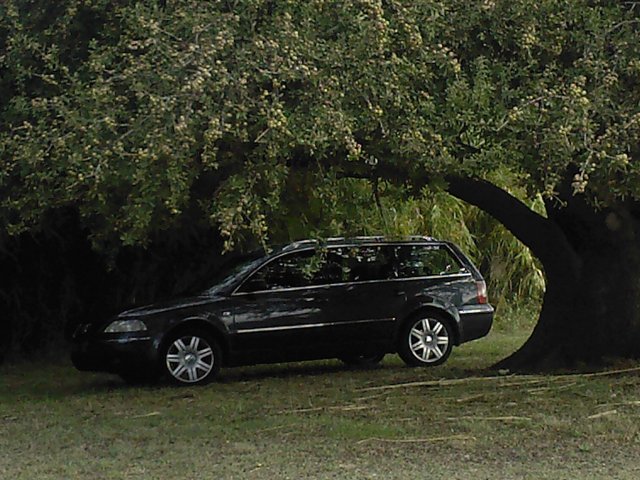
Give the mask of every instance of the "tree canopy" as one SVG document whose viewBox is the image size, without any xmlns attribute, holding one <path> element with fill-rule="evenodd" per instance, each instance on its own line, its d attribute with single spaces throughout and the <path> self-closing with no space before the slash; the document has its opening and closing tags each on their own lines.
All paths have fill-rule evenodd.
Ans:
<svg viewBox="0 0 640 480">
<path fill-rule="evenodd" d="M 52 3 L 9 0 L 0 7 L 1 80 L 0 167 L 0 214 L 5 231 L 13 233 L 36 227 L 44 212 L 60 205 L 76 204 L 97 242 L 133 244 L 144 241 L 151 231 L 170 225 L 195 197 L 202 212 L 230 238 L 248 229 L 253 235 L 265 236 L 290 172 L 300 167 L 316 171 L 315 189 L 333 175 L 366 174 L 392 166 L 408 179 L 426 172 L 434 181 L 449 174 L 496 180 L 499 172 L 509 171 L 531 191 L 553 197 L 569 171 L 575 190 L 599 205 L 640 194 L 638 163 L 640 48 L 636 11 L 620 1 L 415 1 L 275 2 L 270 1 L 168 2 L 164 8 L 156 2 L 65 1 Z"/>
</svg>

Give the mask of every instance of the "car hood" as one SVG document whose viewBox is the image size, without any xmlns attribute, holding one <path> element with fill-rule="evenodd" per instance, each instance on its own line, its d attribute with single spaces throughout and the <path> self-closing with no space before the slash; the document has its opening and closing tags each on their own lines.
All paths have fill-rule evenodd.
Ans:
<svg viewBox="0 0 640 480">
<path fill-rule="evenodd" d="M 215 296 L 196 296 L 194 297 L 190 297 L 164 301 L 127 310 L 117 315 L 118 318 L 122 318 L 141 317 L 161 313 L 212 303 L 221 300 L 221 297 Z"/>
</svg>

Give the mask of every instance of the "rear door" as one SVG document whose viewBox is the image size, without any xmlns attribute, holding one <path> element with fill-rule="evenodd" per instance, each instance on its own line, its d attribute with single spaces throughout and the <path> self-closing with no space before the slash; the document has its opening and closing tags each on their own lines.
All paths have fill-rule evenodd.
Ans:
<svg viewBox="0 0 640 480">
<path fill-rule="evenodd" d="M 335 323 L 333 330 L 335 338 L 343 352 L 378 350 L 385 350 L 391 346 L 397 317 L 405 301 L 405 294 L 401 284 L 394 283 L 393 252 L 389 245 L 359 245 L 329 248 L 328 257 L 341 266 L 342 282 L 339 286 L 333 287 L 332 301 L 328 308 Z"/>
</svg>

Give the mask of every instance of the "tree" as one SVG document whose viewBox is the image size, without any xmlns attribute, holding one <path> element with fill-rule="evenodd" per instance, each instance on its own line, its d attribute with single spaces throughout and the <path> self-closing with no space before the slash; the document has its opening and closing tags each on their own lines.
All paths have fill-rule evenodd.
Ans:
<svg viewBox="0 0 640 480">
<path fill-rule="evenodd" d="M 460 0 L 305 2 L 257 0 L 214 2 L 179 1 L 160 6 L 152 2 L 65 1 L 56 3 L 9 0 L 0 7 L 1 92 L 7 100 L 0 114 L 0 213 L 7 235 L 37 229 L 44 215 L 53 208 L 74 205 L 97 248 L 112 249 L 143 242 L 152 234 L 175 224 L 187 209 L 218 226 L 228 249 L 246 234 L 266 241 L 296 179 L 304 178 L 322 201 L 333 195 L 327 187 L 340 179 L 361 178 L 378 185 L 394 185 L 419 198 L 426 185 L 435 185 L 491 214 L 528 247 L 544 266 L 547 285 L 540 320 L 526 345 L 500 365 L 517 370 L 640 354 L 640 257 L 639 226 L 640 46 L 637 11 L 633 2 L 524 0 L 505 2 Z M 544 199 L 546 215 L 537 213 L 510 193 L 504 176 Z"/>
</svg>

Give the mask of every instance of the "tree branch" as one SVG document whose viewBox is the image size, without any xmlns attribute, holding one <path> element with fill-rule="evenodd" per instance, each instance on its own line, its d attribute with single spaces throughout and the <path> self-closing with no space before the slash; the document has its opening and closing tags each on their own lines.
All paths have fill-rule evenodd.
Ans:
<svg viewBox="0 0 640 480">
<path fill-rule="evenodd" d="M 485 180 L 465 177 L 446 176 L 448 184 L 447 191 L 454 196 L 479 208 L 489 214 L 501 223 L 517 238 L 532 251 L 534 255 L 540 259 L 546 269 L 558 267 L 566 268 L 568 262 L 572 270 L 576 271 L 580 266 L 580 262 L 565 234 L 557 224 L 534 211 L 518 199 L 499 187 Z"/>
<path fill-rule="evenodd" d="M 517 238 L 535 252 L 541 248 L 536 243 L 537 239 L 532 238 L 531 231 L 547 231 L 549 220 L 535 212 L 522 202 L 504 190 L 485 180 L 464 177 L 446 176 L 448 184 L 447 191 L 454 196 L 483 210 L 505 225 Z"/>
</svg>

